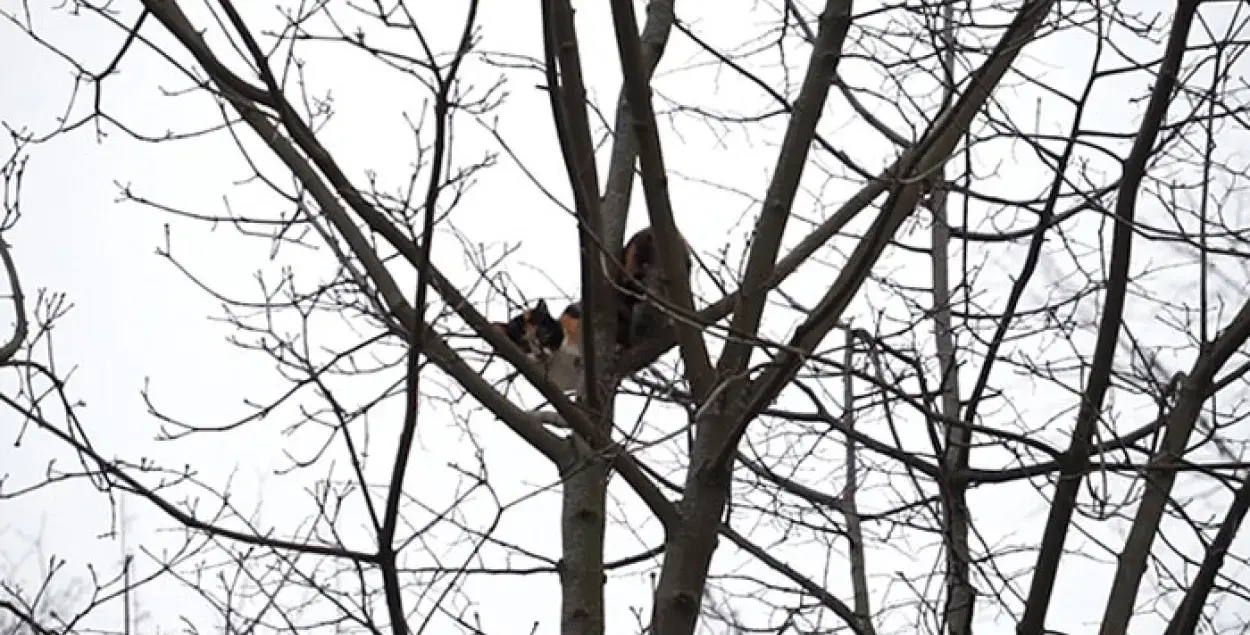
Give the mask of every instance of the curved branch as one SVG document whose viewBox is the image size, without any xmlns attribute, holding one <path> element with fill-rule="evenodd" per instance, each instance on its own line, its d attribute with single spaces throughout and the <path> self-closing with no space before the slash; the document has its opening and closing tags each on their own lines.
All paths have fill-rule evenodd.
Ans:
<svg viewBox="0 0 1250 635">
<path fill-rule="evenodd" d="M 7 242 L 0 238 L 0 260 L 3 264 L 12 291 L 16 321 L 14 332 L 10 338 L 0 349 L 0 364 L 6 363 L 13 358 L 25 341 L 28 333 L 28 325 L 25 307 L 25 302 L 14 260 Z"/>
</svg>

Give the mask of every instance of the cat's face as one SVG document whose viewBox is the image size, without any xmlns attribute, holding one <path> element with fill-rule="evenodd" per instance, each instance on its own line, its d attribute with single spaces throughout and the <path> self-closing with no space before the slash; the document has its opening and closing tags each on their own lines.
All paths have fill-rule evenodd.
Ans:
<svg viewBox="0 0 1250 635">
<path fill-rule="evenodd" d="M 551 315 L 544 300 L 540 300 L 534 307 L 515 316 L 506 323 L 494 323 L 494 327 L 502 332 L 533 359 L 545 359 L 564 349 L 575 347 L 579 349 L 579 343 L 581 315 L 580 306 L 575 303 L 566 308 L 558 320 Z"/>
<path fill-rule="evenodd" d="M 538 363 L 548 378 L 562 391 L 577 390 L 582 375 L 581 364 L 581 308 L 579 303 L 570 304 L 557 319 L 550 314 L 544 301 L 539 301 L 534 307 L 515 316 L 506 323 L 495 323 L 491 325 L 504 334 L 515 344 L 523 350 L 531 361 Z"/>
</svg>

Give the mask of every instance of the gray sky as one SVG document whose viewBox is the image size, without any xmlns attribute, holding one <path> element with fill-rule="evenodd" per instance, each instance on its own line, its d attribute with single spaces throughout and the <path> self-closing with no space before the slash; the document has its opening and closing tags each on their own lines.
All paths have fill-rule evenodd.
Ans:
<svg viewBox="0 0 1250 635">
<path fill-rule="evenodd" d="M 89 126 L 32 150 L 23 196 L 25 216 L 9 235 L 28 297 L 43 287 L 64 293 L 76 307 L 55 331 L 56 363 L 82 407 L 77 411 L 102 454 L 195 468 L 198 480 L 219 488 L 230 479 L 232 504 L 278 534 L 296 531 L 313 508 L 307 491 L 326 468 L 275 476 L 293 457 L 309 458 L 325 440 L 321 430 L 284 433 L 295 412 L 289 408 L 239 430 L 158 443 L 159 425 L 139 395 L 149 378 L 152 401 L 164 414 L 204 425 L 223 425 L 252 411 L 242 400 L 268 401 L 287 388 L 266 357 L 227 345 L 232 329 L 218 321 L 222 305 L 155 252 L 169 238 L 173 256 L 205 285 L 237 299 L 258 300 L 257 269 L 273 284 L 282 266 L 293 267 L 304 289 L 334 273 L 329 252 L 284 248 L 272 261 L 268 240 L 242 238 L 229 226 L 212 227 L 116 199 L 126 184 L 136 196 L 193 213 L 275 217 L 291 208 L 260 183 L 241 183 L 251 172 L 227 133 L 157 144 L 136 141 L 109 126 L 101 143 Z M 727 242 L 727 263 L 737 267 L 758 206 L 736 189 L 762 199 L 786 119 L 780 116 L 743 128 L 706 125 L 691 111 L 661 120 L 677 222 L 702 259 L 711 266 Z M 509 505 L 498 535 L 554 560 L 559 554 L 559 491 L 533 492 L 554 482 L 555 472 L 497 421 L 466 403 L 452 407 L 427 401 L 406 490 L 436 511 L 455 498 L 461 479 L 455 466 L 476 470 L 475 451 L 451 414 L 467 418 L 482 447 L 500 501 Z M 318 136 L 359 187 L 373 171 L 383 189 L 403 186 L 417 157 L 405 116 L 415 119 L 429 95 L 420 85 L 338 45 L 300 43 L 311 92 L 332 97 L 335 114 Z M 521 245 L 505 267 L 511 292 L 563 301 L 577 293 L 576 226 L 502 152 L 450 216 L 456 229 L 499 254 L 502 241 Z M 115 567 L 119 546 L 98 536 L 108 530 L 107 502 L 80 480 L 0 503 L 0 542 L 41 533 L 45 554 L 65 557 L 72 575 L 84 575 L 86 563 Z M 184 132 L 220 122 L 217 106 L 201 91 L 170 97 L 161 92 L 186 89 L 186 78 L 144 47 L 137 47 L 102 89 L 105 110 L 142 135 Z M 474 58 L 464 72 L 482 88 L 504 76 L 505 106 L 486 116 L 529 169 L 567 205 L 571 204 L 538 72 L 489 66 Z M 0 60 L 1 87 L 0 117 L 42 135 L 54 127 L 73 87 L 73 69 L 6 23 L 0 23 Z M 766 96 L 702 54 L 675 32 L 656 83 L 658 111 L 686 102 L 731 115 L 752 115 L 775 107 Z M 1047 626 L 1084 633 L 1100 618 L 1114 559 L 1095 540 L 1118 550 L 1128 523 L 1084 523 L 1090 534 L 1071 533 L 1068 545 L 1091 556 L 1065 558 Z M 465 586 L 487 633 L 513 633 L 538 620 L 541 633 L 558 632 L 558 586 L 553 575 L 473 577 Z M 991 545 L 1035 545 L 1047 504 L 1027 483 L 974 490 L 970 501 L 982 540 Z M 609 115 L 619 87 L 619 65 L 606 6 L 579 2 L 577 25 L 591 98 Z M 37 31 L 97 72 L 116 51 L 123 34 L 97 17 L 34 8 Z M 915 591 L 892 579 L 894 571 L 926 572 L 937 542 L 932 535 L 904 532 L 869 554 L 876 607 L 908 600 Z M 1002 196 L 1033 195 L 1051 174 L 1030 150 L 1005 144 L 985 147 L 976 160 L 980 189 Z M 759 544 L 850 600 L 843 541 L 832 552 L 808 536 L 777 545 L 780 528 L 744 524 Z M 486 1 L 481 19 L 482 50 L 539 56 L 541 43 L 535 4 Z M 678 14 L 713 44 L 740 46 L 774 14 L 747 1 L 681 5 Z M 1021 65 L 1072 94 L 1088 76 L 1092 38 L 1070 34 L 1030 44 Z M 73 470 L 73 456 L 37 429 L 27 432 L 19 449 L 8 442 L 20 421 L 8 409 L 0 413 L 0 463 L 14 485 L 38 478 L 49 460 Z M 787 247 L 856 190 L 857 184 L 826 176 L 837 161 L 815 149 L 785 242 Z M 1099 83 L 1083 126 L 1129 133 L 1136 129 L 1150 80 L 1138 73 Z M 884 168 L 894 151 L 838 98 L 831 98 L 821 132 L 869 170 Z M 1066 135 L 1072 110 L 1015 77 L 994 98 L 1025 129 Z M 1044 437 L 1062 447 L 1076 398 L 1005 377 L 1002 381 L 1036 427 L 1058 417 Z M 655 545 L 659 526 L 618 482 L 612 519 L 628 518 L 637 529 L 609 528 L 609 560 Z M 610 632 L 634 632 L 632 610 L 649 614 L 647 567 L 634 567 L 607 586 Z M 163 629 L 173 629 L 175 616 L 212 612 L 169 579 L 144 588 L 138 599 Z M 397 399 L 370 421 L 370 473 L 379 484 L 388 473 L 402 406 Z M 825 290 L 854 242 L 843 236 L 821 265 L 802 270 L 783 287 L 810 306 Z M 172 522 L 148 504 L 131 501 L 131 543 L 160 551 L 180 544 L 181 535 L 156 532 Z M 501 150 L 482 124 L 460 116 L 453 161 L 462 166 Z M 1023 247 L 984 250 L 986 304 L 1003 301 L 993 282 L 1008 283 L 1023 257 Z M 783 75 L 776 51 L 758 56 L 767 81 L 797 90 L 807 50 L 790 43 Z M 444 272 L 468 285 L 474 276 L 452 235 L 437 236 L 434 256 Z M 425 9 L 438 50 L 453 47 L 463 10 Z M 930 280 L 925 259 L 896 252 L 880 267 L 919 287 Z M 466 555 L 448 524 L 429 534 L 434 556 L 456 563 Z M 760 574 L 760 565 L 723 544 L 713 568 L 719 573 Z M 646 413 L 649 435 L 657 437 L 683 426 L 684 416 L 671 408 Z M 1108 183 L 1120 169 L 1106 154 L 1082 149 L 1091 178 Z M 491 522 L 492 500 L 479 494 L 459 509 L 465 521 L 479 528 Z M 898 499 L 877 477 L 862 494 L 865 511 L 890 508 Z M 366 518 L 357 502 L 343 526 L 358 549 L 370 550 Z M 343 325 L 326 320 L 312 345 L 331 346 L 356 341 Z M 849 59 L 842 74 L 858 86 L 883 87 L 864 61 Z M 1033 553 L 999 560 L 1024 591 Z M 849 312 L 865 325 L 888 296 L 869 292 Z M 1012 632 L 1000 610 L 980 610 L 981 634 Z M 15 547 L 6 576 L 31 576 L 38 563 Z M 786 337 L 798 320 L 778 310 L 766 323 L 765 334 Z M 272 7 L 265 2 L 243 10 L 254 30 L 272 24 Z M 836 493 L 842 478 L 807 470 L 805 483 Z M 1050 261 L 1040 271 L 1061 289 L 1070 264 Z M 254 153 L 285 190 L 292 186 L 271 155 Z M 1186 293 L 1184 277 L 1156 278 L 1159 293 Z M 1214 494 L 1193 504 L 1202 518 L 1224 513 Z M 363 400 L 379 386 L 353 379 L 343 391 Z M 1143 248 L 1133 262 L 1163 262 L 1181 256 Z M 1163 47 L 1124 40 L 1133 56 L 1157 56 Z M 1144 308 L 1129 317 L 1163 342 L 1171 334 L 1146 328 L 1152 316 Z M 928 244 L 928 223 L 909 226 L 908 244 Z M 694 285 L 705 301 L 720 297 L 706 274 Z M 630 219 L 631 232 L 647 222 L 639 192 Z M 426 386 L 439 397 L 451 380 L 431 371 Z M 71 120 L 90 109 L 90 88 L 82 86 Z M 186 4 L 193 24 L 213 25 L 199 5 Z M 1008 459 L 991 450 L 973 460 L 998 468 Z M 1142 406 L 1122 397 L 1115 405 L 1140 421 Z M 1173 9 L 1157 0 L 1133 5 L 1145 14 Z M 171 40 L 152 20 L 143 31 L 164 45 Z M 1158 632 L 1158 621 L 1135 619 L 1132 632 Z M 1187 366 L 1193 357 L 1183 351 L 1165 362 L 1172 370 Z M 622 400 L 622 426 L 640 410 L 637 402 Z M 877 112 L 903 134 L 911 134 L 892 110 Z M 483 312 L 502 320 L 508 308 L 496 298 Z M 339 442 L 335 478 L 350 478 Z M 1202 12 L 1215 23 L 1232 8 L 1208 7 Z M 1223 147 L 1232 155 L 1246 135 L 1238 130 Z M 1123 157 L 1131 138 L 1104 145 Z M 734 607 L 750 619 L 763 609 L 745 603 Z M 670 444 L 652 455 L 669 459 L 682 446 Z M 500 548 L 491 547 L 486 565 L 501 566 Z M 778 405 L 802 408 L 803 400 L 789 394 Z M 404 44 L 369 32 L 370 44 Z M 1195 553 L 1192 534 L 1172 534 Z M 520 400 L 536 405 L 535 393 L 522 387 Z M 0 0 L 4 11 L 19 10 L 18 0 Z M 1003 228 L 974 218 L 981 232 Z M 140 572 L 152 570 L 151 558 L 139 557 Z M 1033 220 L 1023 213 L 1012 221 L 1021 228 Z M 1143 196 L 1144 215 L 1159 205 Z M 904 439 L 924 449 L 925 435 Z M 133 2 L 118 19 L 133 20 Z M 867 213 L 847 233 L 865 228 Z M 214 25 L 209 44 L 222 44 Z M 430 519 L 414 509 L 414 524 Z M 1227 606 L 1230 618 L 1247 610 Z M 195 494 L 186 486 L 173 499 Z"/>
</svg>

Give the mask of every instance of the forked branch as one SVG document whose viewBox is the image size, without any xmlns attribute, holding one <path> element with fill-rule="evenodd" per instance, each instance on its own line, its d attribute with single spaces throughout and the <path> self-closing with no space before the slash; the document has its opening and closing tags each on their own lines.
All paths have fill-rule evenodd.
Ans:
<svg viewBox="0 0 1250 635">
<path fill-rule="evenodd" d="M 1029 43 L 1047 15 L 1053 0 L 1035 0 L 1021 8 L 989 58 L 969 78 L 967 89 L 949 109 L 943 111 L 920 142 L 906 152 L 887 172 L 892 178 L 892 192 L 881 213 L 855 249 L 829 290 L 798 328 L 786 347 L 763 375 L 751 383 L 745 405 L 735 416 L 735 421 L 711 461 L 699 469 L 708 472 L 723 469 L 732 456 L 747 427 L 792 379 L 805 359 L 836 324 L 901 224 L 914 210 L 927 181 L 944 165 L 963 134 L 1011 66 L 1021 50 Z"/>
<path fill-rule="evenodd" d="M 1037 557 L 1024 614 L 1017 628 L 1018 635 L 1038 635 L 1042 632 L 1064 546 L 1085 472 L 1089 464 L 1089 449 L 1111 379 L 1113 363 L 1118 347 L 1128 286 L 1137 194 L 1174 89 L 1190 26 L 1198 6 L 1198 0 L 1181 0 L 1152 95 L 1124 168 L 1114 212 L 1115 219 L 1106 294 L 1092 361 L 1069 447 L 1061 464 L 1061 473 L 1052 501 Z M 1110 601 L 1102 632 L 1124 632 L 1135 597 L 1125 600 L 1113 593 L 1112 600 L 1127 606 L 1113 608 Z"/>
<path fill-rule="evenodd" d="M 641 43 L 635 26 L 636 22 L 632 0 L 612 0 L 613 21 L 623 75 L 624 91 L 632 118 L 632 136 L 638 147 L 643 187 L 650 219 L 658 239 L 663 270 L 670 273 L 664 277 L 667 298 L 682 316 L 694 315 L 694 309 L 687 268 L 686 247 L 676 227 L 667 185 L 667 176 L 655 116 L 650 99 L 649 74 L 645 68 Z M 714 379 L 706 345 L 699 327 L 686 320 L 677 320 L 675 328 L 677 341 L 694 397 L 701 403 L 711 391 Z"/>
</svg>

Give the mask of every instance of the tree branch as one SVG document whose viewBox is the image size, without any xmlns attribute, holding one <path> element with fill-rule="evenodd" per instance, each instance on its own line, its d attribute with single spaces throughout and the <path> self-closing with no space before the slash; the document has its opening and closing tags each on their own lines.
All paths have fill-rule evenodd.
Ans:
<svg viewBox="0 0 1250 635">
<path fill-rule="evenodd" d="M 842 56 L 842 48 L 852 21 L 853 0 L 829 0 L 820 17 L 818 33 L 808 63 L 808 67 L 777 157 L 777 161 L 754 232 L 754 243 L 749 255 L 741 286 L 742 291 L 730 327 L 731 333 L 755 334 L 758 330 L 768 292 L 767 281 L 775 267 L 780 245 L 809 153 L 810 146 L 827 100 L 832 81 Z M 746 368 L 753 347 L 748 342 L 731 340 L 726 345 L 717 366 L 718 377 L 729 377 L 741 374 Z"/>
<path fill-rule="evenodd" d="M 1053 497 L 1036 562 L 1024 614 L 1017 628 L 1018 635 L 1041 635 L 1076 501 L 1089 460 L 1088 450 L 1111 378 L 1112 367 L 1118 344 L 1129 277 L 1137 193 L 1175 86 L 1189 28 L 1198 5 L 1198 0 L 1181 0 L 1172 27 L 1162 65 L 1140 128 L 1125 164 L 1115 209 L 1116 222 L 1113 234 L 1106 296 L 1088 381 L 1082 397 L 1070 445 L 1061 464 L 1061 474 Z M 1113 609 L 1109 601 L 1108 612 L 1131 611 L 1133 600 L 1130 596 L 1128 606 Z M 1102 633 L 1114 632 L 1115 628 L 1104 621 Z M 1126 626 L 1128 617 L 1111 620 Z"/>
<path fill-rule="evenodd" d="M 1020 10 L 989 58 L 969 79 L 969 87 L 952 107 L 941 114 L 919 144 L 907 151 L 887 172 L 896 178 L 891 195 L 877 219 L 859 243 L 829 290 L 796 331 L 787 346 L 762 376 L 752 382 L 747 391 L 749 396 L 720 447 L 700 469 L 707 471 L 722 469 L 730 459 L 747 426 L 773 400 L 795 375 L 806 357 L 835 325 L 901 224 L 914 210 L 924 183 L 943 166 L 962 135 L 1014 61 L 1019 52 L 1032 38 L 1046 16 L 1054 0 L 1033 0 Z"/>
<path fill-rule="evenodd" d="M 1125 634 L 1136 603 L 1136 596 L 1146 572 L 1147 562 L 1176 478 L 1176 470 L 1159 468 L 1181 461 L 1217 372 L 1250 338 L 1250 301 L 1247 301 L 1229 325 L 1196 360 L 1187 378 L 1179 382 L 1177 403 L 1168 417 L 1162 444 L 1145 469 L 1146 486 L 1133 523 L 1117 560 L 1117 566 L 1100 631 L 1102 635 Z M 1179 15 L 1174 25 L 1183 22 Z"/>
<path fill-rule="evenodd" d="M 688 249 L 675 224 L 667 186 L 667 176 L 658 131 L 650 99 L 649 74 L 644 65 L 641 43 L 637 32 L 632 0 L 611 0 L 614 27 L 622 69 L 624 89 L 632 116 L 632 130 L 638 147 L 643 187 L 652 228 L 656 231 L 662 266 L 665 272 L 664 283 L 667 300 L 674 304 L 680 315 L 692 315 L 694 311 L 686 254 Z M 680 352 L 696 399 L 703 400 L 712 389 L 714 378 L 701 328 L 684 320 L 675 320 L 675 328 Z"/>
</svg>

